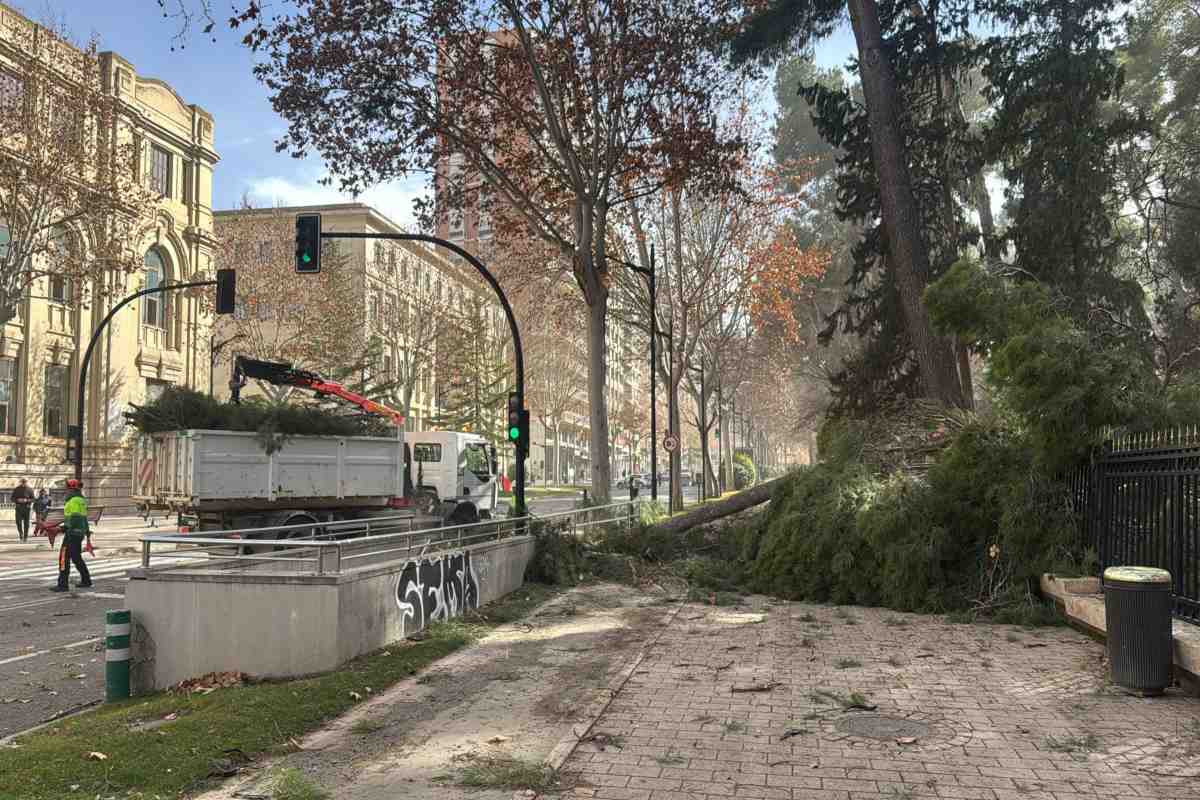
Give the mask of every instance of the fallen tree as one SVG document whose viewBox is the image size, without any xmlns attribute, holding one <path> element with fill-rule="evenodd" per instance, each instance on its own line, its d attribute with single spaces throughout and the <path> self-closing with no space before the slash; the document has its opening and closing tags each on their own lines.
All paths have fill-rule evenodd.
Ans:
<svg viewBox="0 0 1200 800">
<path fill-rule="evenodd" d="M 668 519 L 653 526 L 652 530 L 657 533 L 681 533 L 694 527 L 712 522 L 716 520 L 761 504 L 770 500 L 776 487 L 786 480 L 787 475 L 746 489 L 722 500 L 707 503 L 695 509 Z"/>
</svg>

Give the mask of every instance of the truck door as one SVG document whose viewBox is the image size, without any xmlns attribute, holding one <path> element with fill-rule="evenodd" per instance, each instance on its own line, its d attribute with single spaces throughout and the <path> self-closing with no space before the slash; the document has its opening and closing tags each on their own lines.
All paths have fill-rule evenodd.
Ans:
<svg viewBox="0 0 1200 800">
<path fill-rule="evenodd" d="M 463 493 L 481 510 L 490 510 L 492 506 L 492 489 L 493 477 L 491 473 L 491 464 L 486 443 L 467 443 L 460 455 L 460 473 L 463 484 Z"/>
</svg>

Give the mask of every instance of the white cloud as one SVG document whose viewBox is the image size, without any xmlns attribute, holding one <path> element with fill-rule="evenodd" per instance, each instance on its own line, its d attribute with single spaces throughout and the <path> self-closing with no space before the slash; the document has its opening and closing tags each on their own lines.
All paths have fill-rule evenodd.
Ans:
<svg viewBox="0 0 1200 800">
<path fill-rule="evenodd" d="M 427 183 L 422 179 L 411 179 L 407 181 L 381 184 L 371 188 L 356 198 L 338 191 L 337 186 L 327 186 L 319 183 L 321 173 L 313 173 L 311 181 L 280 176 L 269 176 L 249 179 L 245 183 L 245 189 L 252 203 L 257 206 L 298 206 L 353 202 L 361 202 L 371 206 L 405 229 L 415 228 L 415 220 L 412 207 L 413 200 L 428 195 Z"/>
</svg>

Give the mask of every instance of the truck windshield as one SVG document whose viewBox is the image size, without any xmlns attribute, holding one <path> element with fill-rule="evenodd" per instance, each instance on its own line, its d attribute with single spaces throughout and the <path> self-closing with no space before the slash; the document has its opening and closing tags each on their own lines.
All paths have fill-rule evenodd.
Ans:
<svg viewBox="0 0 1200 800">
<path fill-rule="evenodd" d="M 488 454 L 486 448 L 483 444 L 468 444 L 464 452 L 466 466 L 476 477 L 485 482 L 491 478 Z"/>
</svg>

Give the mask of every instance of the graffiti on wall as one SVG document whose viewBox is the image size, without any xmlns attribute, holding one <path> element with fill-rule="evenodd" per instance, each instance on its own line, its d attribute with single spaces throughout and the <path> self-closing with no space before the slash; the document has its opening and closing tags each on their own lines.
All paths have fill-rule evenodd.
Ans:
<svg viewBox="0 0 1200 800">
<path fill-rule="evenodd" d="M 471 563 L 471 555 L 469 551 L 444 554 L 436 558 L 409 562 L 400 574 L 396 592 L 396 600 L 401 613 L 401 627 L 404 637 L 421 629 L 434 621 L 447 619 L 479 607 L 479 582 Z"/>
</svg>

